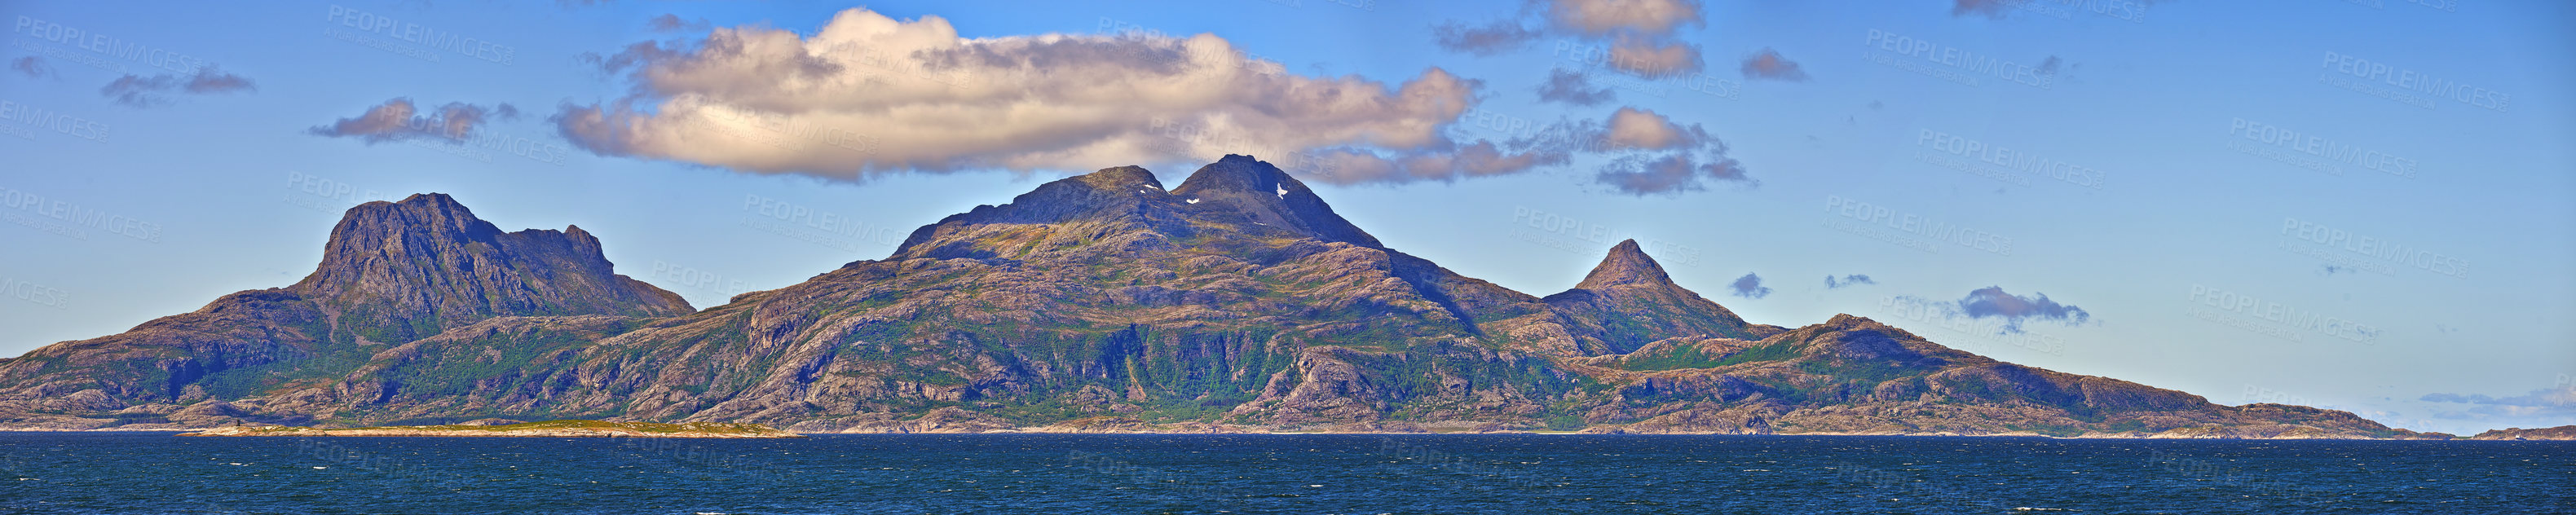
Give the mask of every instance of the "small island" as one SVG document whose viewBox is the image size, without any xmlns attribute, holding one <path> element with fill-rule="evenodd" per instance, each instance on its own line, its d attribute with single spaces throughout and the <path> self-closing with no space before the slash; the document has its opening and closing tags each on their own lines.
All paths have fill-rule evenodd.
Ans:
<svg viewBox="0 0 2576 515">
<path fill-rule="evenodd" d="M 2557 427 L 2528 429 L 2520 428 L 2509 428 L 2501 430 L 2489 430 L 2468 438 L 2472 440 L 2576 440 L 2576 425 L 2570 425 Z"/>
<path fill-rule="evenodd" d="M 225 427 L 181 434 L 187 436 L 362 437 L 378 436 L 407 437 L 599 437 L 688 438 L 801 438 L 805 435 L 779 430 L 762 424 L 746 423 L 676 423 L 620 422 L 585 420 L 555 420 L 551 421 L 479 425 L 471 424 L 420 426 L 388 426 L 335 429 L 270 425 Z"/>
</svg>

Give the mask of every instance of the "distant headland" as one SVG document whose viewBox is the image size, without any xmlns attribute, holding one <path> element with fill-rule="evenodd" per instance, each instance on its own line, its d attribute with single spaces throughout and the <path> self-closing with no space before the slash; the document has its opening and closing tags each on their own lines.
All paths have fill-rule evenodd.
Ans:
<svg viewBox="0 0 2576 515">
<path fill-rule="evenodd" d="M 800 438 L 804 436 L 755 423 L 674 423 L 616 422 L 585 420 L 557 420 L 538 422 L 420 426 L 387 426 L 335 429 L 268 425 L 234 426 L 181 434 L 180 436 L 211 436 L 358 437 L 381 436 L 404 437 L 601 437 L 700 438 Z"/>
</svg>

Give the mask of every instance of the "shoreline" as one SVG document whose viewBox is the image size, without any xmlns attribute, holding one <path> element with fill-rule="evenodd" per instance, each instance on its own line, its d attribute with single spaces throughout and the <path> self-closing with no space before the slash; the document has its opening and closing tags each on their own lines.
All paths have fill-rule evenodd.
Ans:
<svg viewBox="0 0 2576 515">
<path fill-rule="evenodd" d="M 555 420 L 551 421 L 482 425 L 393 426 L 347 428 L 323 428 L 265 425 L 224 427 L 177 434 L 184 437 L 441 437 L 560 438 L 673 438 L 696 439 L 758 439 L 803 438 L 807 435 L 783 431 L 762 424 L 614 422 L 583 420 Z"/>
<path fill-rule="evenodd" d="M 1836 432 L 1798 433 L 1695 433 L 1691 432 L 1651 433 L 1563 431 L 1342 432 L 1325 431 L 1221 432 L 1195 431 L 1087 431 L 1052 429 L 1044 426 L 1006 430 L 939 432 L 872 431 L 852 432 L 778 432 L 792 436 L 747 436 L 716 433 L 681 435 L 647 433 L 621 434 L 571 434 L 557 430 L 420 430 L 377 427 L 329 429 L 304 428 L 300 431 L 273 431 L 262 434 L 198 434 L 232 427 L 202 428 L 68 429 L 0 428 L 0 433 L 170 433 L 174 436 L 301 437 L 389 437 L 582 438 L 586 437 L 746 439 L 846 435 L 1121 435 L 1160 436 L 1197 435 L 1220 436 L 1297 436 L 1320 435 L 1382 436 L 1676 436 L 1815 437 L 2009 438 L 2032 438 L 2056 440 L 2240 440 L 2445 441 L 2572 441 L 2576 439 L 2416 438 L 2286 437 L 2237 437 L 2118 435 L 2055 436 L 2031 433 L 1975 434 L 1939 433 L 1858 433 Z"/>
</svg>

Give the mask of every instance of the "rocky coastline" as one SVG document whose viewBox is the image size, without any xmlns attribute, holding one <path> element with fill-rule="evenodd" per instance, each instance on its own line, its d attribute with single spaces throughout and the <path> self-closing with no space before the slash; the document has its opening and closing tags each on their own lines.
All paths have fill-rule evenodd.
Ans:
<svg viewBox="0 0 2576 515">
<path fill-rule="evenodd" d="M 562 438 L 607 437 L 732 439 L 747 438 L 800 438 L 805 436 L 757 424 L 723 423 L 692 423 L 676 424 L 574 420 L 483 425 L 391 426 L 335 429 L 291 426 L 255 425 L 223 427 L 181 434 L 177 436 L 238 437 L 529 437 Z"/>
</svg>

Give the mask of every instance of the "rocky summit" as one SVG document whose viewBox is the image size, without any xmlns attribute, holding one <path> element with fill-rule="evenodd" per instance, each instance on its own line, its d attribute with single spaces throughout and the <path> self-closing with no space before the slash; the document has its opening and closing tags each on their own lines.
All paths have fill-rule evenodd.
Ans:
<svg viewBox="0 0 2576 515">
<path fill-rule="evenodd" d="M 333 230 L 318 269 L 292 286 L 226 294 L 193 312 L 154 319 L 118 335 L 55 344 L 0 362 L 0 427 L 60 429 L 194 427 L 245 419 L 302 421 L 301 412 L 257 409 L 268 395 L 286 388 L 333 383 L 364 368 L 380 354 L 421 339 L 497 317 L 588 315 L 617 320 L 683 315 L 694 311 L 680 296 L 613 272 L 597 239 L 579 228 L 502 232 L 444 194 L 420 194 L 395 202 L 371 202 L 350 208 Z"/>
<path fill-rule="evenodd" d="M 232 294 L 196 312 L 153 321 L 121 335 L 57 344 L 0 363 L 0 427 L 19 429 L 182 429 L 249 423 L 350 427 L 396 423 L 441 424 L 488 418 L 766 424 L 798 432 L 962 432 L 1567 431 L 1649 433 L 2031 435 L 2154 438 L 2443 438 L 2383 426 L 2345 412 L 2275 404 L 2221 406 L 2187 393 L 2006 363 L 1935 344 L 1907 331 L 1848 314 L 1799 329 L 1751 323 L 1675 282 L 1633 242 L 1619 243 L 1581 283 L 1544 299 L 1467 277 L 1389 247 L 1342 217 L 1294 176 L 1248 156 L 1225 156 L 1168 190 L 1149 170 L 1123 166 L 1047 183 L 1002 205 L 982 206 L 917 229 L 886 259 L 855 261 L 792 286 L 738 295 L 728 304 L 694 312 L 674 295 L 612 273 L 595 239 L 577 229 L 500 233 L 441 194 L 357 206 L 334 232 L 320 270 L 291 287 Z"/>
</svg>

